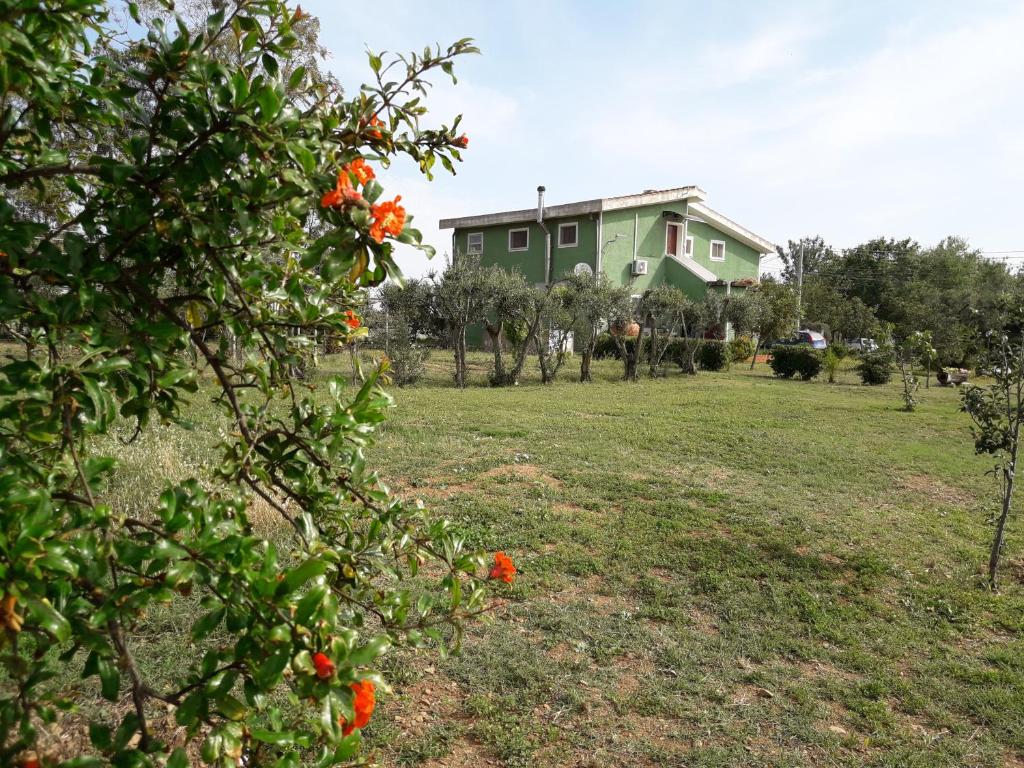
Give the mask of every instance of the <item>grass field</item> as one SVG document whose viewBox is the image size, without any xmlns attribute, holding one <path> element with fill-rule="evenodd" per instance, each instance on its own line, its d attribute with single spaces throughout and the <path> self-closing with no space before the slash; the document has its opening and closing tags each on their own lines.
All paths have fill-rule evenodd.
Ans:
<svg viewBox="0 0 1024 768">
<path fill-rule="evenodd" d="M 579 386 L 568 369 L 563 381 L 547 388 L 531 381 L 515 389 L 451 389 L 448 356 L 435 352 L 428 382 L 396 392 L 397 408 L 371 458 L 391 486 L 455 520 L 478 547 L 510 552 L 520 570 L 518 581 L 492 625 L 473 627 L 461 654 L 442 661 L 432 655 L 392 655 L 385 672 L 395 684 L 365 734 L 386 766 L 1024 766 L 1024 530 L 1014 521 L 1001 595 L 982 589 L 990 528 L 984 522 L 996 491 L 985 460 L 973 456 L 967 418 L 957 412 L 957 392 L 931 387 L 916 413 L 902 413 L 897 387 L 862 388 L 848 370 L 835 385 L 774 380 L 766 367 L 622 384 L 617 362 L 599 363 L 596 383 Z M 121 452 L 130 480 L 111 494 L 127 500 L 203 463 L 215 429 L 209 406 L 197 402 L 199 433 L 166 429 Z M 169 615 L 164 635 L 142 638 L 156 657 L 182 658 L 181 628 Z M 474 378 L 482 383 L 487 358 L 474 357 Z"/>
</svg>

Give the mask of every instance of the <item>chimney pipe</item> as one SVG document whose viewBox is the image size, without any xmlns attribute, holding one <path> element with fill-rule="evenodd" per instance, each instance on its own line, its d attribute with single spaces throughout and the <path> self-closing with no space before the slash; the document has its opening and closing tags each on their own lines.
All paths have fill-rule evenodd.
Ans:
<svg viewBox="0 0 1024 768">
<path fill-rule="evenodd" d="M 552 251 L 551 234 L 544 220 L 544 199 L 545 187 L 542 185 L 537 187 L 538 197 L 537 222 L 544 233 L 545 279 L 545 284 L 550 285 L 552 278 Z"/>
</svg>

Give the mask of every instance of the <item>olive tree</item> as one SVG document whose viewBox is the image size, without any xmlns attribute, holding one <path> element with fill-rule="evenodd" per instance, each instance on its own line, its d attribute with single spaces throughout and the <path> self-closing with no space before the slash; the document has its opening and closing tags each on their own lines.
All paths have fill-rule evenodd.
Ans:
<svg viewBox="0 0 1024 768">
<path fill-rule="evenodd" d="M 489 285 L 491 300 L 489 311 L 484 321 L 484 326 L 490 341 L 493 357 L 493 366 L 490 379 L 493 386 L 507 386 L 516 384 L 525 358 L 525 345 L 528 341 L 523 318 L 532 301 L 534 289 L 527 282 L 521 272 L 505 270 L 495 266 L 491 271 Z M 513 367 L 510 371 L 505 363 L 503 346 L 505 342 L 509 344 L 513 357 Z"/>
<path fill-rule="evenodd" d="M 749 329 L 756 335 L 755 351 L 751 361 L 751 370 L 753 370 L 758 353 L 766 344 L 790 334 L 797 319 L 797 302 L 795 292 L 787 285 L 766 279 L 751 293 Z"/>
<path fill-rule="evenodd" d="M 599 334 L 607 327 L 608 318 L 612 316 L 624 316 L 629 310 L 629 288 L 614 285 L 604 273 L 598 275 L 586 274 L 574 274 L 566 278 L 560 285 L 561 291 L 560 295 L 563 306 L 570 319 L 568 326 L 574 333 L 574 345 L 580 356 L 580 382 L 592 382 L 591 365 Z"/>
<path fill-rule="evenodd" d="M 693 303 L 678 287 L 662 284 L 645 292 L 640 301 L 638 314 L 645 319 L 648 327 L 648 352 L 650 376 L 657 377 L 663 358 L 672 338 L 679 330 L 689 309 Z"/>
<path fill-rule="evenodd" d="M 33 3 L 0 1 L 0 323 L 25 349 L 0 363 L 0 667 L 0 764 L 33 763 L 43 729 L 76 703 L 50 679 L 67 667 L 95 686 L 110 705 L 80 715 L 89 733 L 73 765 L 186 766 L 199 745 L 203 761 L 221 766 L 298 765 L 299 754 L 320 766 L 362 763 L 360 730 L 373 714 L 374 686 L 385 682 L 377 660 L 392 646 L 439 642 L 487 606 L 481 560 L 444 521 L 394 497 L 366 464 L 366 452 L 391 403 L 374 371 L 357 387 L 335 377 L 319 387 L 290 375 L 319 333 L 351 338 L 362 331 L 358 311 L 364 291 L 396 273 L 393 243 L 421 244 L 399 196 L 386 198 L 373 170 L 403 155 L 429 174 L 436 162 L 450 169 L 467 143 L 455 126 L 422 127 L 428 71 L 449 71 L 456 56 L 476 50 L 468 40 L 387 62 L 370 53 L 373 80 L 351 97 L 290 62 L 305 13 L 275 0 L 224 2 L 196 29 L 155 19 L 143 38 L 118 41 L 131 55 L 109 56 L 108 8 L 98 0 Z M 112 432 L 130 440 L 157 422 L 186 425 L 185 408 L 193 399 L 212 399 L 225 418 L 216 461 L 180 481 L 169 481 L 126 508 L 112 506 L 109 484 L 124 472 L 109 450 Z M 180 643 L 193 645 L 173 663 L 139 652 L 143 637 L 174 630 L 152 618 L 157 605 L 188 619 Z M 60 185 L 70 197 L 65 217 L 33 218 L 7 200 L 42 182 Z M 249 506 L 257 501 L 281 524 L 273 539 L 253 528 Z M 426 580 L 413 591 L 406 580 L 425 565 Z M 510 581 L 515 568 L 501 559 L 496 578 Z M 170 748 L 169 729 L 196 744 Z M 81 142 L 54 144 L 57 135 L 76 135 Z M 230 338 L 245 354 L 229 355 Z"/>
<path fill-rule="evenodd" d="M 454 353 L 455 367 L 454 379 L 457 387 L 463 388 L 467 386 L 467 359 L 466 332 L 469 325 L 483 321 L 492 307 L 493 297 L 491 271 L 481 266 L 478 256 L 466 254 L 459 254 L 436 281 L 435 292 L 435 304 L 438 315 L 447 327 Z"/>
</svg>

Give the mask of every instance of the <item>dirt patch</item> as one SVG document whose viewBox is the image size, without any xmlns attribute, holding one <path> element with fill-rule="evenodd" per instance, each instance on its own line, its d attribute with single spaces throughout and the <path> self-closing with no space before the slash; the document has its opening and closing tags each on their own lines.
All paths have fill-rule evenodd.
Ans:
<svg viewBox="0 0 1024 768">
<path fill-rule="evenodd" d="M 441 674 L 437 673 L 433 667 L 426 667 L 420 677 L 413 683 L 396 689 L 396 695 L 393 704 L 395 708 L 394 721 L 404 737 L 420 735 L 436 724 L 453 721 L 462 697 L 458 684 Z"/>
<path fill-rule="evenodd" d="M 38 723 L 37 756 L 45 761 L 54 763 L 78 757 L 93 750 L 89 734 L 89 719 L 81 714 L 69 713 L 58 718 L 56 722 L 48 726 Z M 172 749 L 184 747 L 192 765 L 201 765 L 200 751 L 206 729 L 202 728 L 198 737 L 188 740 L 186 729 L 177 724 L 173 711 L 169 706 L 160 705 L 159 707 L 147 707 L 147 726 L 152 737 L 166 743 Z M 106 711 L 102 720 L 107 723 L 115 725 L 134 708 L 130 699 L 126 697 Z M 136 734 L 128 744 L 133 746 L 139 743 L 140 735 Z"/>
<path fill-rule="evenodd" d="M 559 488 L 563 485 L 560 480 L 548 474 L 541 468 L 533 464 L 523 463 L 512 463 L 498 466 L 482 473 L 474 479 L 474 484 L 479 485 L 482 481 L 492 478 L 497 478 L 510 476 L 522 480 L 540 483 L 550 488 Z"/>
<path fill-rule="evenodd" d="M 478 768 L 482 766 L 499 766 L 503 763 L 490 753 L 484 746 L 470 740 L 460 740 L 453 747 L 449 754 L 444 757 L 431 759 L 421 764 L 422 768 Z"/>
<path fill-rule="evenodd" d="M 786 663 L 786 667 L 797 670 L 799 678 L 803 681 L 810 682 L 826 681 L 830 680 L 843 682 L 845 684 L 849 684 L 859 680 L 859 676 L 852 672 L 840 668 L 827 662 L 817 661 L 796 661 Z"/>
<path fill-rule="evenodd" d="M 732 706 L 738 707 L 749 706 L 773 699 L 774 699 L 776 694 L 767 688 L 748 684 L 744 684 L 737 687 L 733 692 L 731 699 Z"/>
<path fill-rule="evenodd" d="M 699 634 L 705 636 L 718 636 L 720 633 L 717 617 L 692 605 L 686 613 L 690 621 L 692 629 Z"/>
<path fill-rule="evenodd" d="M 462 482 L 451 482 L 451 478 L 441 476 L 428 478 L 416 485 L 407 485 L 403 483 L 392 483 L 401 495 L 414 498 L 418 497 L 428 500 L 445 500 L 457 495 L 462 495 L 477 492 L 490 479 L 498 478 L 542 485 L 550 489 L 562 488 L 562 481 L 548 474 L 536 465 L 524 463 L 511 463 L 492 468 Z"/>
<path fill-rule="evenodd" d="M 611 666 L 616 672 L 616 690 L 619 697 L 629 697 L 639 692 L 645 683 L 652 679 L 657 674 L 653 660 L 646 656 L 629 653 L 615 658 Z"/>
<path fill-rule="evenodd" d="M 572 503 L 556 503 L 551 506 L 551 511 L 561 517 L 567 518 L 571 520 L 596 520 L 600 515 L 600 513 Z"/>
<path fill-rule="evenodd" d="M 971 505 L 975 500 L 973 495 L 963 490 L 947 484 L 933 477 L 925 475 L 908 475 L 899 479 L 899 488 L 904 491 L 919 495 L 933 502 L 951 506 L 963 507 Z"/>
</svg>

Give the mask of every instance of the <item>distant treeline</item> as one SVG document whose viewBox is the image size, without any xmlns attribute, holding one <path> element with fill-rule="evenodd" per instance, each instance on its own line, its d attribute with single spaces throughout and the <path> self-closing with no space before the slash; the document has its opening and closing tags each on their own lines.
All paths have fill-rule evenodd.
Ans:
<svg viewBox="0 0 1024 768">
<path fill-rule="evenodd" d="M 779 280 L 795 288 L 799 255 L 803 249 L 803 286 L 802 317 L 806 326 L 822 328 L 827 335 L 845 339 L 891 335 L 896 339 L 907 339 L 916 331 L 930 332 L 942 365 L 972 366 L 986 343 L 985 334 L 991 329 L 1004 327 L 1024 298 L 1024 281 L 1019 270 L 1011 269 L 1004 261 L 988 259 L 960 237 L 948 237 L 929 249 L 910 239 L 875 239 L 849 249 L 835 250 L 820 237 L 792 241 L 777 251 L 785 267 Z"/>
</svg>

